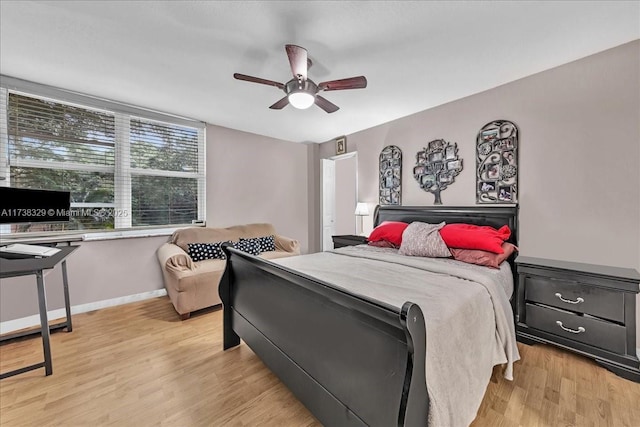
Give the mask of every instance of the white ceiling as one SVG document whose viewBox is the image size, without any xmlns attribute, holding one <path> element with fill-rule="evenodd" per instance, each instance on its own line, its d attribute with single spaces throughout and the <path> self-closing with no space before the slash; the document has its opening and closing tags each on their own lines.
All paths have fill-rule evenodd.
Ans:
<svg viewBox="0 0 640 427">
<path fill-rule="evenodd" d="M 226 127 L 297 142 L 323 142 L 479 92 L 636 39 L 640 38 L 640 1 L 466 1 L 462 2 L 336 1 L 129 1 L 0 1 L 0 6 L 0 74 L 11 76 L 191 118 Z M 297 110 L 289 106 L 280 111 L 267 108 L 285 94 L 275 87 L 233 80 L 234 71 L 285 83 L 292 77 L 283 45 L 290 43 L 305 47 L 314 63 L 308 76 L 316 82 L 363 75 L 369 80 L 367 89 L 326 92 L 322 95 L 342 108 L 331 115 L 314 106 L 308 110 Z"/>
</svg>

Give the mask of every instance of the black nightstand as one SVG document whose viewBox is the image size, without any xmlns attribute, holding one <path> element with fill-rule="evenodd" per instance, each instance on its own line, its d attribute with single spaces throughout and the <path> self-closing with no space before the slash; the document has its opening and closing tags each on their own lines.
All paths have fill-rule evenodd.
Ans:
<svg viewBox="0 0 640 427">
<path fill-rule="evenodd" d="M 334 246 L 334 250 L 335 249 L 346 246 L 353 246 L 367 243 L 367 236 L 351 235 L 337 235 L 332 237 Z"/>
<path fill-rule="evenodd" d="M 634 269 L 620 268 L 519 256 L 515 261 L 518 275 L 516 310 L 516 333 L 518 341 L 528 344 L 541 343 L 553 344 L 591 358 L 616 374 L 636 382 L 640 382 L 640 362 L 636 353 L 636 296 L 640 291 L 640 274 Z"/>
</svg>

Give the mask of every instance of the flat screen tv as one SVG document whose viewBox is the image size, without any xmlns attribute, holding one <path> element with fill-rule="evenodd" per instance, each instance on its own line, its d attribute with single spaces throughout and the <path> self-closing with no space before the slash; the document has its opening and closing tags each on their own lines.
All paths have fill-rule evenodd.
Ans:
<svg viewBox="0 0 640 427">
<path fill-rule="evenodd" d="M 70 213 L 70 192 L 64 191 L 58 191 L 40 190 L 6 187 L 0 187 L 0 224 L 28 223 L 47 222 L 45 223 L 60 222 L 68 222 Z"/>
</svg>

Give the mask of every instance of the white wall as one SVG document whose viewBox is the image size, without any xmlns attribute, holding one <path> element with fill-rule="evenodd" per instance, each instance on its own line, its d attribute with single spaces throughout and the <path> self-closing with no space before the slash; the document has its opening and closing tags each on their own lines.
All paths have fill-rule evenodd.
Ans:
<svg viewBox="0 0 640 427">
<path fill-rule="evenodd" d="M 378 156 L 384 146 L 395 144 L 403 150 L 403 205 L 433 205 L 433 195 L 420 190 L 412 175 L 416 152 L 423 148 L 428 141 L 439 138 L 458 143 L 459 153 L 464 162 L 464 169 L 453 184 L 442 193 L 443 205 L 475 205 L 475 138 L 480 128 L 491 120 L 504 119 L 512 121 L 519 127 L 520 143 L 519 161 L 520 249 L 523 255 L 640 269 L 640 40 L 453 102 L 348 136 L 348 151 L 358 151 L 359 198 L 375 204 L 378 188 Z M 319 154 L 331 152 L 331 143 L 324 143 Z M 640 347 L 640 300 L 638 306 L 638 342 Z"/>
</svg>

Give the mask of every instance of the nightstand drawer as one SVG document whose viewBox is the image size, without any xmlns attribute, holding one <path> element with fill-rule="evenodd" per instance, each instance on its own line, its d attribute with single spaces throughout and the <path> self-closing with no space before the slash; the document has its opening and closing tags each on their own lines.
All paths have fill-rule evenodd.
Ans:
<svg viewBox="0 0 640 427">
<path fill-rule="evenodd" d="M 605 289 L 565 280 L 547 277 L 535 276 L 525 276 L 526 300 L 580 313 L 584 313 L 624 324 L 624 294 L 618 291 Z"/>
<path fill-rule="evenodd" d="M 589 317 L 581 316 L 560 310 L 526 303 L 526 319 L 528 327 L 533 328 L 606 350 L 622 354 L 626 353 L 626 328 L 616 324 Z"/>
</svg>

